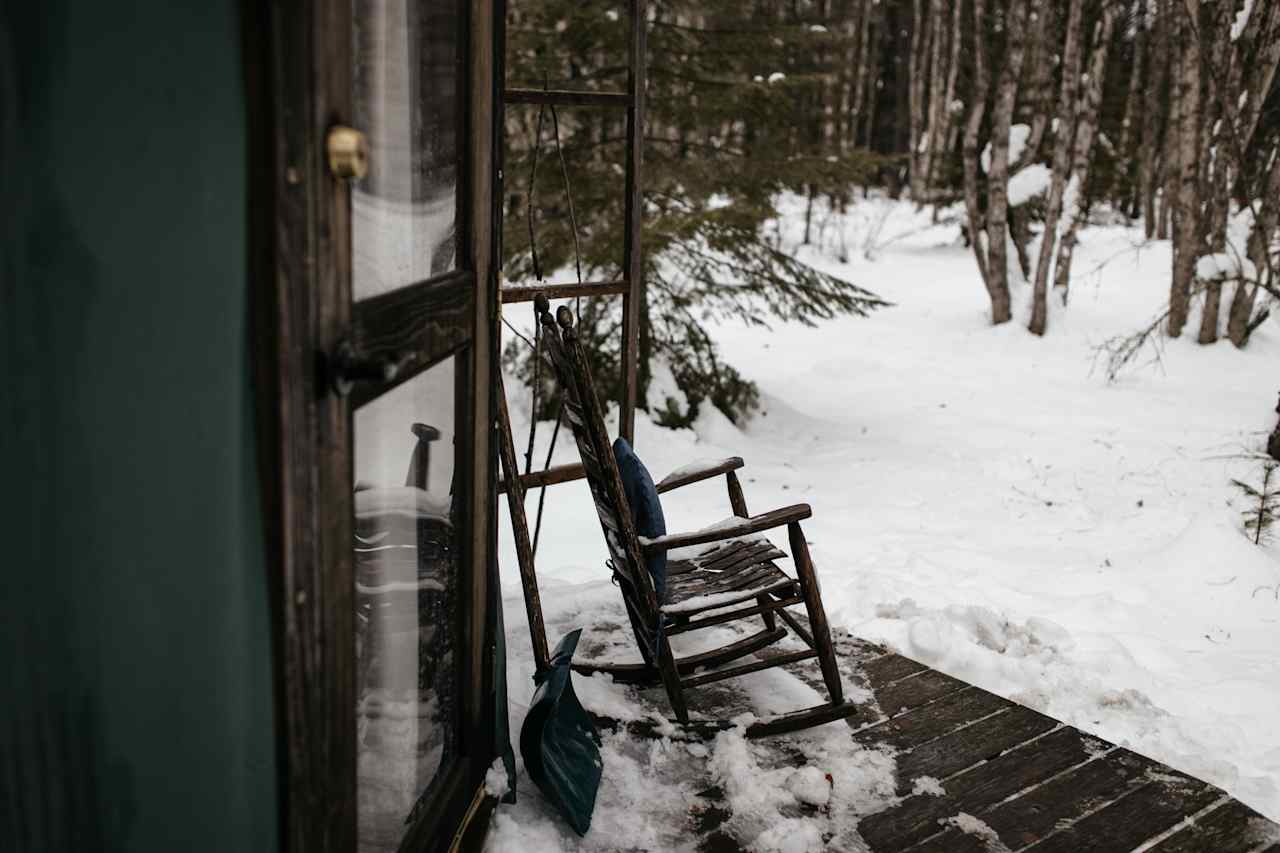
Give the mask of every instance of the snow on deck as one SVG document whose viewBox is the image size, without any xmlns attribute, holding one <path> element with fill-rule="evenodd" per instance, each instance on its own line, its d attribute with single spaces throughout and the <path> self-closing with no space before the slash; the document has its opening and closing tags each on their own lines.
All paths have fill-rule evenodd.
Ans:
<svg viewBox="0 0 1280 853">
<path fill-rule="evenodd" d="M 845 266 L 808 247 L 801 257 L 870 288 L 896 304 L 865 319 L 837 320 L 812 328 L 776 324 L 772 332 L 729 324 L 710 327 L 726 358 L 761 386 L 762 410 L 740 430 L 714 411 L 703 411 L 693 430 L 667 431 L 639 418 L 635 447 L 651 470 L 668 470 L 700 457 L 741 455 L 747 466 L 738 472 L 753 514 L 804 500 L 815 510 L 805 524 L 831 622 L 949 674 L 1211 783 L 1273 819 L 1280 818 L 1280 618 L 1280 556 L 1275 545 L 1256 548 L 1242 536 L 1232 476 L 1252 482 L 1257 472 L 1237 455 L 1258 445 L 1273 424 L 1280 331 L 1275 318 L 1258 329 L 1247 350 L 1194 344 L 1194 334 L 1166 344 L 1160 362 L 1133 370 L 1110 387 L 1091 367 L 1097 343 L 1141 327 L 1162 308 L 1168 286 L 1169 248 L 1166 242 L 1143 243 L 1138 228 L 1086 228 L 1080 236 L 1070 309 L 1052 304 L 1048 336 L 1038 340 L 1024 331 L 1026 294 L 1017 287 L 1014 324 L 990 328 L 985 294 L 953 225 L 935 225 L 906 205 L 873 202 L 856 205 L 846 219 L 815 217 L 820 240 L 854 258 Z M 601 604 L 586 593 L 606 579 L 605 554 L 586 487 L 576 482 L 551 491 L 538 556 L 544 597 L 559 606 L 558 630 L 585 623 Z M 669 528 L 691 531 L 729 512 L 721 481 L 713 480 L 663 496 Z M 527 644 L 509 528 L 503 518 L 501 555 L 510 649 Z M 606 786 L 660 764 L 656 755 L 606 761 Z M 658 785 L 654 808 L 679 824 L 683 800 Z M 675 826 L 667 839 L 637 835 L 639 847 L 679 850 L 689 839 Z M 511 686 L 528 682 L 527 660 L 512 656 Z M 522 435 L 529 402 L 512 398 L 516 432 Z M 611 657 L 637 654 L 620 633 Z M 561 444 L 554 463 L 575 461 L 572 446 Z"/>
<path fill-rule="evenodd" d="M 1259 849 L 1280 840 L 1280 828 L 1217 788 L 884 649 L 841 632 L 835 636 L 840 672 L 859 708 L 849 719 L 785 737 L 748 741 L 739 727 L 700 741 L 667 722 L 664 692 L 619 686 L 600 674 L 574 679 L 586 708 L 622 724 L 604 729 L 602 752 L 606 769 L 591 830 L 580 840 L 558 821 L 525 775 L 516 784 L 522 800 L 496 813 L 489 850 L 655 850 L 780 851 L 855 850 L 873 853 L 1011 851 L 1038 840 L 1037 851 L 1149 849 L 1156 853 Z M 812 702 L 823 681 L 816 663 L 725 682 L 719 689 L 694 691 L 700 712 L 746 725 L 758 715 Z M 550 628 L 558 633 L 570 622 L 585 625 L 586 656 L 596 658 L 605 647 L 624 644 L 621 608 L 604 585 L 581 586 L 568 613 L 557 606 Z M 650 739 L 631 723 L 656 722 Z M 722 628 L 717 639 L 725 643 L 734 637 Z M 512 617 L 522 606 L 509 598 Z"/>
</svg>

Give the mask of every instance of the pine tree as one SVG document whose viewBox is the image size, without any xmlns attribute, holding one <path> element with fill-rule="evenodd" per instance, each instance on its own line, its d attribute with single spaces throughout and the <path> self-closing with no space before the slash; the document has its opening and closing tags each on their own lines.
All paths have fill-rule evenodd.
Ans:
<svg viewBox="0 0 1280 853">
<path fill-rule="evenodd" d="M 1255 545 L 1261 544 L 1264 538 L 1268 538 L 1270 529 L 1280 514 L 1280 477 L 1274 476 L 1280 464 L 1267 459 L 1263 464 L 1263 475 L 1261 484 L 1258 489 L 1236 478 L 1231 482 L 1249 499 L 1250 505 L 1243 513 L 1245 533 L 1250 535 Z"/>
<path fill-rule="evenodd" d="M 773 319 L 810 323 L 844 314 L 863 314 L 885 303 L 871 292 L 798 261 L 769 239 L 764 226 L 776 217 L 775 200 L 781 191 L 825 192 L 837 197 L 871 176 L 876 158 L 835 135 L 826 117 L 839 102 L 835 67 L 859 29 L 828 26 L 821 3 L 756 2 L 747 10 L 733 0 L 661 0 L 651 3 L 643 176 L 646 306 L 641 315 L 641 401 L 653 361 L 668 365 L 692 406 L 675 421 L 691 419 L 704 400 L 736 419 L 755 407 L 756 389 L 722 358 L 703 327 L 708 320 L 732 316 L 761 326 Z M 534 155 L 538 152 L 532 229 L 542 272 L 574 268 L 574 242 L 554 139 L 557 128 L 578 228 L 584 279 L 620 278 L 623 216 L 622 169 L 625 124 L 621 110 L 560 109 L 555 123 L 544 113 L 539 147 L 537 107 L 509 107 L 506 127 L 504 273 L 508 280 L 530 281 L 535 275 L 526 208 Z M 627 16 L 624 4 L 567 0 L 511 0 L 508 15 L 508 86 L 622 90 L 626 79 Z M 581 328 L 597 358 L 594 372 L 604 391 L 616 399 L 621 321 L 618 299 L 582 300 Z M 524 358 L 517 346 L 508 350 L 509 360 Z"/>
</svg>

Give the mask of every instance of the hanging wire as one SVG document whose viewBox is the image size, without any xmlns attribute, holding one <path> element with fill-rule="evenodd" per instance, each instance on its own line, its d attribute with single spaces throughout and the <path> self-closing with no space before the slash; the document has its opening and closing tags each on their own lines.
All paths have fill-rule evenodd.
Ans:
<svg viewBox="0 0 1280 853">
<path fill-rule="evenodd" d="M 574 203 L 568 171 L 560 140 L 558 113 L 553 103 L 550 108 L 553 126 L 553 139 L 564 185 L 573 241 L 577 283 L 582 285 L 583 279 L 579 235 Z M 575 314 L 576 322 L 580 325 L 581 321 L 580 306 L 581 296 L 576 296 L 575 301 Z"/>
<path fill-rule="evenodd" d="M 506 325 L 509 330 L 532 349 L 535 346 L 533 342 L 508 320 L 504 317 L 501 317 L 503 324 Z"/>
<path fill-rule="evenodd" d="M 534 200 L 536 192 L 536 178 L 539 152 L 541 147 L 546 105 L 542 103 L 539 107 L 535 138 L 532 154 L 528 193 L 526 199 L 526 218 L 528 237 L 534 275 L 538 281 L 543 281 L 543 275 L 537 250 L 534 222 L 535 213 L 534 208 Z"/>
<path fill-rule="evenodd" d="M 535 308 L 535 322 L 533 346 L 534 352 L 534 368 L 532 402 L 530 416 L 530 426 L 525 456 L 525 476 L 530 475 L 538 417 L 539 391 L 541 384 L 541 325 L 538 321 Z"/>
<path fill-rule="evenodd" d="M 582 284 L 583 280 L 579 233 L 570 179 L 561 143 L 557 109 L 554 104 L 550 107 L 553 129 L 553 139 L 560 167 L 566 197 L 574 249 L 576 279 L 578 284 Z M 531 547 L 532 553 L 536 555 L 545 505 L 546 485 L 540 487 L 533 539 Z M 559 410 L 544 465 L 544 471 L 549 469 L 552 457 L 561 428 L 564 415 L 563 402 Z M 580 295 L 575 300 L 575 313 L 577 325 L 581 328 Z"/>
<path fill-rule="evenodd" d="M 545 104 L 540 103 L 532 156 L 528 191 L 526 199 L 526 218 L 529 243 L 534 275 L 538 282 L 542 282 L 544 278 L 537 250 L 534 221 L 535 215 L 536 179 L 539 153 L 541 148 L 546 108 Z M 537 426 L 538 404 L 538 393 L 541 382 L 540 372 L 541 362 L 541 331 L 535 308 L 534 335 L 533 345 L 534 353 L 534 369 L 532 402 L 529 433 L 525 454 L 524 475 L 528 476 L 531 472 Z M 544 88 L 549 89 L 549 80 L 544 76 Z"/>
<path fill-rule="evenodd" d="M 540 486 L 533 540 L 531 547 L 532 553 L 536 555 L 545 503 L 546 485 Z M 563 404 L 559 411 L 544 465 L 544 471 L 549 469 L 552 456 L 561 427 L 563 419 Z"/>
<path fill-rule="evenodd" d="M 528 193 L 526 199 L 526 223 L 534 276 L 540 282 L 545 281 L 537 249 L 535 222 L 536 176 L 545 119 L 546 103 L 539 106 L 535 139 L 532 153 Z M 541 383 L 541 324 L 537 316 L 535 303 L 534 336 L 532 342 L 503 317 L 504 324 L 534 350 L 534 368 L 530 425 L 525 454 L 524 475 L 531 474 L 533 452 L 535 444 Z M 573 241 L 576 278 L 580 285 L 583 280 L 580 240 L 571 184 L 560 138 L 558 112 L 553 103 L 550 107 L 553 129 L 553 139 L 565 192 Z M 545 505 L 546 483 L 539 486 L 538 506 L 531 550 L 536 557 Z M 543 471 L 549 470 L 563 421 L 563 404 L 557 415 L 556 422 L 543 466 Z M 581 295 L 575 298 L 575 315 L 579 326 L 581 322 Z M 544 91 L 550 91 L 548 78 L 544 75 Z"/>
</svg>

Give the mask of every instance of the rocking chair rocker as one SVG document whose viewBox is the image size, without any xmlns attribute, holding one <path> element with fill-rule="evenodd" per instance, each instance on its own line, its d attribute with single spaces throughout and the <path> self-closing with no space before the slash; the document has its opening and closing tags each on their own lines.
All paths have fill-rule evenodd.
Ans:
<svg viewBox="0 0 1280 853">
<path fill-rule="evenodd" d="M 562 395 L 563 414 L 573 433 L 619 585 L 644 664 L 574 663 L 574 670 L 584 673 L 604 672 L 625 683 L 663 683 L 677 721 L 691 730 L 720 730 L 730 727 L 729 721 L 691 721 L 684 690 L 749 673 L 817 658 L 829 698 L 827 703 L 755 722 L 746 731 L 750 738 L 801 730 L 850 716 L 858 709 L 845 699 L 826 617 L 801 521 L 812 516 L 809 505 L 798 504 L 751 517 L 735 472 L 744 462 L 737 457 L 704 466 L 681 468 L 656 486 L 660 493 L 721 475 L 726 476 L 729 501 L 737 520 L 692 533 L 666 535 L 648 541 L 637 535 L 582 345 L 577 338 L 570 309 L 561 305 L 554 321 L 546 298 L 539 295 L 536 305 L 545 343 L 542 355 L 554 370 Z M 763 620 L 763 630 L 710 652 L 675 658 L 667 641 L 670 636 L 757 616 Z M 700 670 L 723 665 L 776 644 L 789 634 L 778 622 L 779 617 L 809 648 L 781 653 L 723 669 Z M 657 551 L 668 551 L 667 602 L 659 602 L 644 557 Z M 786 575 L 773 561 L 788 556 L 760 533 L 786 526 L 796 577 Z M 785 608 L 801 604 L 807 611 L 807 625 Z"/>
</svg>

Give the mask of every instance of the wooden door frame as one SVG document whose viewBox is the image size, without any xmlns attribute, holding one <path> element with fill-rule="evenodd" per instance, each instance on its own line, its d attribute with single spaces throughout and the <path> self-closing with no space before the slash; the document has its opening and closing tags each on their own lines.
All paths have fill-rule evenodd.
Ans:
<svg viewBox="0 0 1280 853">
<path fill-rule="evenodd" d="M 356 844 L 354 603 L 351 560 L 352 518 L 349 403 L 332 393 L 320 362 L 352 331 L 350 217 L 347 189 L 329 174 L 325 149 L 327 128 L 352 120 L 350 4 L 341 0 L 274 0 L 261 4 L 245 1 L 241 6 L 249 134 L 249 264 L 252 287 L 253 364 L 261 489 L 271 591 L 281 848 L 292 853 L 354 853 Z M 476 284 L 471 307 L 472 343 L 467 347 L 471 388 L 466 401 L 474 428 L 458 461 L 469 464 L 467 498 L 472 534 L 461 571 L 472 605 L 463 616 L 466 654 L 482 674 L 468 704 L 482 712 L 465 733 L 471 748 L 493 754 L 493 623 L 488 605 L 496 561 L 496 466 L 491 444 L 497 313 L 494 222 L 495 134 L 493 112 L 500 70 L 501 1 L 469 2 L 468 43 L 463 45 L 471 95 L 459 147 L 467 153 L 460 191 L 470 197 L 469 221 L 461 223 Z M 483 771 L 469 764 L 452 780 L 456 807 L 417 824 L 402 850 L 448 849 L 483 801 Z"/>
</svg>

